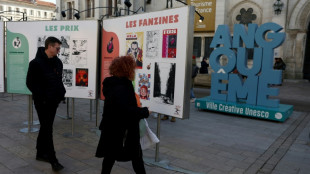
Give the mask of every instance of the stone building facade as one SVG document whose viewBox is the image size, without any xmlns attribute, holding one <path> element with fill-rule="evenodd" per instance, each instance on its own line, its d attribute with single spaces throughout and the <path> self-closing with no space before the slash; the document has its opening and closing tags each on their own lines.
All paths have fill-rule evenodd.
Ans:
<svg viewBox="0 0 310 174">
<path fill-rule="evenodd" d="M 283 45 L 275 50 L 275 57 L 282 57 L 287 66 L 284 76 L 289 79 L 310 79 L 310 54 L 309 49 L 310 43 L 309 32 L 310 10 L 310 0 L 279 0 L 283 3 L 283 7 L 280 14 L 276 14 L 273 6 L 276 0 L 232 0 L 228 1 L 222 0 L 218 0 L 217 4 L 221 1 L 222 8 L 226 9 L 225 11 L 223 23 L 229 25 L 232 31 L 232 25 L 241 22 L 236 19 L 237 15 L 241 13 L 241 9 L 243 8 L 247 10 L 251 8 L 253 9 L 253 13 L 257 17 L 251 21 L 260 25 L 267 22 L 274 22 L 282 26 L 285 29 L 282 31 L 286 32 L 286 39 Z"/>
<path fill-rule="evenodd" d="M 139 9 L 139 8 L 135 9 L 138 3 L 139 2 L 131 0 L 131 7 L 129 8 L 125 5 L 124 0 L 56 0 L 56 5 L 59 10 L 59 13 L 57 13 L 56 18 L 59 20 L 77 20 L 77 18 L 73 15 L 78 14 L 79 14 L 79 20 L 85 20 L 105 18 L 110 18 L 122 16 L 127 15 L 131 15 L 135 13 L 142 13 L 143 11 L 143 7 Z M 66 15 L 65 17 L 62 16 L 61 11 L 64 11 Z"/>
<path fill-rule="evenodd" d="M 275 57 L 282 57 L 287 66 L 284 75 L 285 78 L 292 79 L 310 79 L 310 48 L 310 35 L 309 31 L 310 13 L 310 0 L 180 0 L 186 3 L 190 3 L 193 1 L 199 1 L 200 3 L 211 2 L 215 3 L 214 18 L 204 18 L 205 23 L 214 22 L 214 30 L 199 31 L 195 31 L 194 36 L 194 50 L 193 54 L 201 60 L 204 56 L 208 57 L 212 51 L 209 46 L 213 38 L 216 29 L 218 25 L 225 24 L 229 26 L 232 33 L 233 33 L 233 24 L 245 23 L 243 24 L 254 23 L 260 25 L 267 22 L 274 22 L 282 26 L 283 30 L 286 34 L 286 39 L 283 45 L 275 50 Z M 57 6 L 60 10 L 57 16 L 57 19 L 63 19 L 60 14 L 61 10 L 65 10 L 70 8 L 70 6 L 80 11 L 82 11 L 90 7 L 111 7 L 107 9 L 94 10 L 94 12 L 81 14 L 81 19 L 98 19 L 104 15 L 111 17 L 119 15 L 118 11 L 121 11 L 120 15 L 129 15 L 125 12 L 126 7 L 123 0 L 57 0 Z M 184 6 L 184 4 L 176 1 L 177 0 L 130 0 L 132 5 L 129 9 L 138 13 L 157 11 Z M 280 13 L 275 13 L 274 4 L 278 1 L 283 3 Z M 74 13 L 71 13 L 71 17 L 67 17 L 64 19 L 74 19 Z M 143 11 L 139 9 L 143 8 Z"/>
<path fill-rule="evenodd" d="M 1 20 L 3 21 L 7 21 L 12 19 L 12 21 L 20 21 L 25 20 L 29 21 L 36 20 L 51 20 L 55 19 L 55 14 L 56 4 L 39 0 L 0 0 L 0 12 Z"/>
</svg>

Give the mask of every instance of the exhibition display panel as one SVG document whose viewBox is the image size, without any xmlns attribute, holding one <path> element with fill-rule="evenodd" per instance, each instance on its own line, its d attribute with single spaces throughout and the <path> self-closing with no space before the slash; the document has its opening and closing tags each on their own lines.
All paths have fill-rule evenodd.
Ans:
<svg viewBox="0 0 310 174">
<path fill-rule="evenodd" d="M 118 56 L 131 55 L 136 62 L 136 75 L 134 83 L 135 91 L 140 97 L 142 105 L 147 107 L 154 112 L 180 118 L 188 118 L 189 114 L 189 103 L 191 79 L 192 53 L 193 34 L 194 8 L 190 6 L 162 11 L 146 13 L 111 19 L 103 21 L 102 36 L 101 85 L 101 90 L 103 79 L 109 76 L 109 66 L 114 58 Z M 101 91 L 101 99 L 104 98 Z"/>
<path fill-rule="evenodd" d="M 50 36 L 53 36 L 59 39 L 62 43 L 60 51 L 58 56 L 61 60 L 63 64 L 63 82 L 66 89 L 66 97 L 92 99 L 96 99 L 97 80 L 97 69 L 98 22 L 99 21 L 46 21 L 24 22 L 7 22 L 7 42 L 6 53 L 7 59 L 6 63 L 7 81 L 7 93 L 32 94 L 26 87 L 26 78 L 29 62 L 35 57 L 38 47 L 44 47 L 45 40 Z"/>
</svg>

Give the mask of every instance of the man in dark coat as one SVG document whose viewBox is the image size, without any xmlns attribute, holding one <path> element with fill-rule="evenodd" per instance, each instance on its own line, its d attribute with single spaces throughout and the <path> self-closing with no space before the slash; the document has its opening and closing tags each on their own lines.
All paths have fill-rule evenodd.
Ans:
<svg viewBox="0 0 310 174">
<path fill-rule="evenodd" d="M 149 111 L 147 107 L 142 108 L 138 107 L 132 82 L 135 76 L 134 70 L 136 65 L 134 59 L 129 56 L 124 56 L 113 60 L 109 70 L 112 77 L 107 77 L 103 83 L 103 94 L 105 97 L 104 110 L 99 128 L 101 130 L 101 134 L 95 157 L 104 157 L 102 168 L 102 174 L 108 174 L 110 173 L 115 161 L 131 161 L 135 172 L 139 174 L 144 174 L 145 170 L 143 162 L 142 153 L 140 142 L 139 123 L 140 119 L 147 118 L 149 115 Z"/>
<path fill-rule="evenodd" d="M 32 93 L 35 106 L 39 118 L 40 124 L 40 130 L 37 139 L 37 144 L 36 146 L 37 150 L 36 159 L 42 161 L 51 163 L 53 171 L 58 171 L 64 168 L 58 161 L 56 157 L 54 148 L 53 139 L 53 124 L 56 112 L 58 105 L 63 99 L 66 91 L 62 82 L 62 77 L 63 65 L 61 61 L 57 56 L 60 50 L 61 42 L 57 38 L 53 37 L 48 37 L 45 42 L 45 47 L 39 47 L 35 58 L 29 63 L 29 67 L 26 82 L 27 86 Z"/>
</svg>

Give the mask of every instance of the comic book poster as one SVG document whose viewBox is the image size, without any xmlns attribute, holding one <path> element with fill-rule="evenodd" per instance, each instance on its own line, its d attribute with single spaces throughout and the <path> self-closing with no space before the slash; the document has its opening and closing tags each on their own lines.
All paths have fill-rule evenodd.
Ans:
<svg viewBox="0 0 310 174">
<path fill-rule="evenodd" d="M 76 66 L 79 67 L 87 67 L 87 43 L 88 43 L 87 39 L 72 39 L 72 49 L 71 64 Z"/>
<path fill-rule="evenodd" d="M 162 57 L 165 58 L 176 58 L 177 49 L 177 29 L 165 29 L 167 30 L 163 30 L 163 34 L 162 51 Z"/>
<path fill-rule="evenodd" d="M 150 100 L 150 86 L 151 74 L 149 74 L 139 73 L 138 76 L 138 94 L 140 98 L 140 99 L 145 100 Z"/>
<path fill-rule="evenodd" d="M 142 32 L 136 32 L 132 33 L 127 33 L 126 36 L 126 45 L 127 55 L 129 55 L 133 57 L 135 59 L 136 63 L 136 68 L 138 69 L 142 69 L 143 65 L 143 39 L 144 33 Z"/>
<path fill-rule="evenodd" d="M 160 38 L 159 30 L 154 30 L 156 31 L 147 31 L 146 34 L 146 57 L 149 58 L 156 58 L 159 54 L 158 55 L 159 50 L 159 46 Z"/>
<path fill-rule="evenodd" d="M 73 70 L 71 69 L 63 69 L 63 73 L 62 80 L 64 85 L 69 88 L 73 86 Z"/>
<path fill-rule="evenodd" d="M 163 62 L 157 63 L 156 61 L 154 71 L 154 87 L 153 100 L 158 103 L 173 105 L 174 103 L 175 80 L 176 63 L 161 63 Z"/>
<path fill-rule="evenodd" d="M 77 68 L 76 71 L 76 86 L 84 87 L 88 87 L 88 69 Z"/>
</svg>

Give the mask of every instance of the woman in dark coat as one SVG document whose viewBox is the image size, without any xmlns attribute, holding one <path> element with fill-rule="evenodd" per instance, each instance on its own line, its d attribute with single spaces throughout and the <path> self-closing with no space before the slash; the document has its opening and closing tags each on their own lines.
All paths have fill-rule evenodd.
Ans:
<svg viewBox="0 0 310 174">
<path fill-rule="evenodd" d="M 208 74 L 208 70 L 209 64 L 207 62 L 207 58 L 205 57 L 203 57 L 203 60 L 201 62 L 200 74 Z"/>
<path fill-rule="evenodd" d="M 110 173 L 115 161 L 132 161 L 134 171 L 138 174 L 145 174 L 145 170 L 142 156 L 142 152 L 140 143 L 139 124 L 140 119 L 147 118 L 149 115 L 149 111 L 147 107 L 142 108 L 138 107 L 132 82 L 135 76 L 135 70 L 136 64 L 133 58 L 129 56 L 125 56 L 121 57 L 115 58 L 109 68 L 111 76 L 106 78 L 103 82 L 103 94 L 105 97 L 104 110 L 99 128 L 102 131 L 96 153 L 96 157 L 100 158 L 104 157 L 102 165 L 102 174 L 110 174 Z"/>
</svg>

